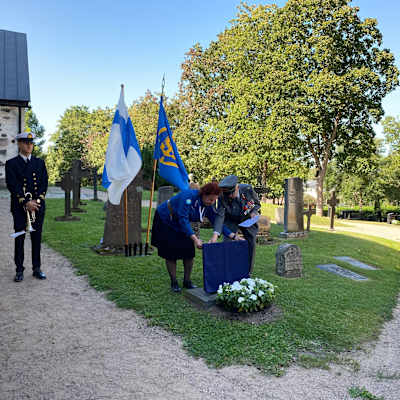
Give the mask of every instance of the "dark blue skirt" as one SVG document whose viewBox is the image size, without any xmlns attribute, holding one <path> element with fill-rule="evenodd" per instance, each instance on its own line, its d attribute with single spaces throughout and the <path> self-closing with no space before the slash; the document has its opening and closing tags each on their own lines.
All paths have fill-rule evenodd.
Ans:
<svg viewBox="0 0 400 400">
<path fill-rule="evenodd" d="M 153 222 L 151 244 L 158 248 L 158 255 L 163 258 L 168 260 L 187 259 L 191 259 L 195 257 L 195 247 L 193 241 L 184 232 L 177 231 L 164 222 L 156 211 Z"/>
</svg>

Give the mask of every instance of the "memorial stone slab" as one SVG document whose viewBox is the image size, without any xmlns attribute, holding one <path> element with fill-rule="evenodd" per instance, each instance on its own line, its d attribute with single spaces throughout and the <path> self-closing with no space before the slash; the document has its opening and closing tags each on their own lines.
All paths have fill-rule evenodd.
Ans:
<svg viewBox="0 0 400 400">
<path fill-rule="evenodd" d="M 173 197 L 174 193 L 174 189 L 173 186 L 160 186 L 158 190 L 158 194 L 157 207 L 164 202 L 168 200 Z"/>
<path fill-rule="evenodd" d="M 276 273 L 281 276 L 288 278 L 296 278 L 302 276 L 302 259 L 301 252 L 299 247 L 292 244 L 286 243 L 279 246 L 276 253 Z"/>
<path fill-rule="evenodd" d="M 203 288 L 197 287 L 199 288 L 189 289 L 184 291 L 184 295 L 190 300 L 199 305 L 205 308 L 211 307 L 211 306 L 215 305 L 216 301 L 216 298 L 217 294 L 215 293 L 212 294 L 205 292 Z"/>
<path fill-rule="evenodd" d="M 378 268 L 374 267 L 359 261 L 350 257 L 344 256 L 335 256 L 334 258 L 341 261 L 348 263 L 353 266 L 363 269 L 368 270 L 378 270 Z"/>
<path fill-rule="evenodd" d="M 279 235 L 282 237 L 299 237 L 306 236 L 307 232 L 304 232 L 304 221 L 303 214 L 304 210 L 303 193 L 303 182 L 301 178 L 293 178 L 285 179 L 285 195 L 284 218 L 284 231 Z"/>
<path fill-rule="evenodd" d="M 325 264 L 323 265 L 317 265 L 316 267 L 322 270 L 333 273 L 340 276 L 354 280 L 359 281 L 363 281 L 368 280 L 368 278 L 343 268 L 335 264 Z"/>
</svg>

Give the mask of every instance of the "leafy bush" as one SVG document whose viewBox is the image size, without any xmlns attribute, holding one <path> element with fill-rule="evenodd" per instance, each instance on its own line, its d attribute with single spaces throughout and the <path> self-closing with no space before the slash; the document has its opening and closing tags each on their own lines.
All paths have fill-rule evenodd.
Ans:
<svg viewBox="0 0 400 400">
<path fill-rule="evenodd" d="M 253 279 L 249 278 L 243 278 L 240 282 L 236 281 L 232 284 L 226 283 L 224 285 L 220 285 L 217 294 L 217 303 L 222 305 L 225 308 L 232 311 L 245 312 L 252 312 L 261 310 L 272 303 L 276 296 L 277 287 L 271 283 L 258 278 Z"/>
</svg>

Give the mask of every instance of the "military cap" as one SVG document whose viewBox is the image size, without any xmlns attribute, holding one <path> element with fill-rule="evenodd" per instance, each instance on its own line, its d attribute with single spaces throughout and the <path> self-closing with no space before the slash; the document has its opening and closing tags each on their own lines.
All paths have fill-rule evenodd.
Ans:
<svg viewBox="0 0 400 400">
<path fill-rule="evenodd" d="M 32 140 L 36 137 L 34 133 L 30 132 L 23 132 L 16 135 L 16 139 L 17 141 L 21 140 L 26 141 L 34 141 Z"/>
<path fill-rule="evenodd" d="M 238 182 L 238 180 L 237 176 L 233 175 L 229 175 L 220 181 L 219 186 L 224 192 L 229 192 L 234 191 Z"/>
</svg>

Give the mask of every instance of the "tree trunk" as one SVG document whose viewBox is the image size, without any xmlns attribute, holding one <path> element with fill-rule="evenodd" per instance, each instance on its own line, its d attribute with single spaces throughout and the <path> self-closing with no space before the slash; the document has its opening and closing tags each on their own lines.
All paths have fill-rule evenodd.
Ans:
<svg viewBox="0 0 400 400">
<path fill-rule="evenodd" d="M 317 186 L 316 190 L 317 190 L 316 210 L 316 215 L 319 216 L 323 216 L 323 187 L 324 181 L 325 171 L 320 171 L 320 173 L 317 178 Z"/>
</svg>

